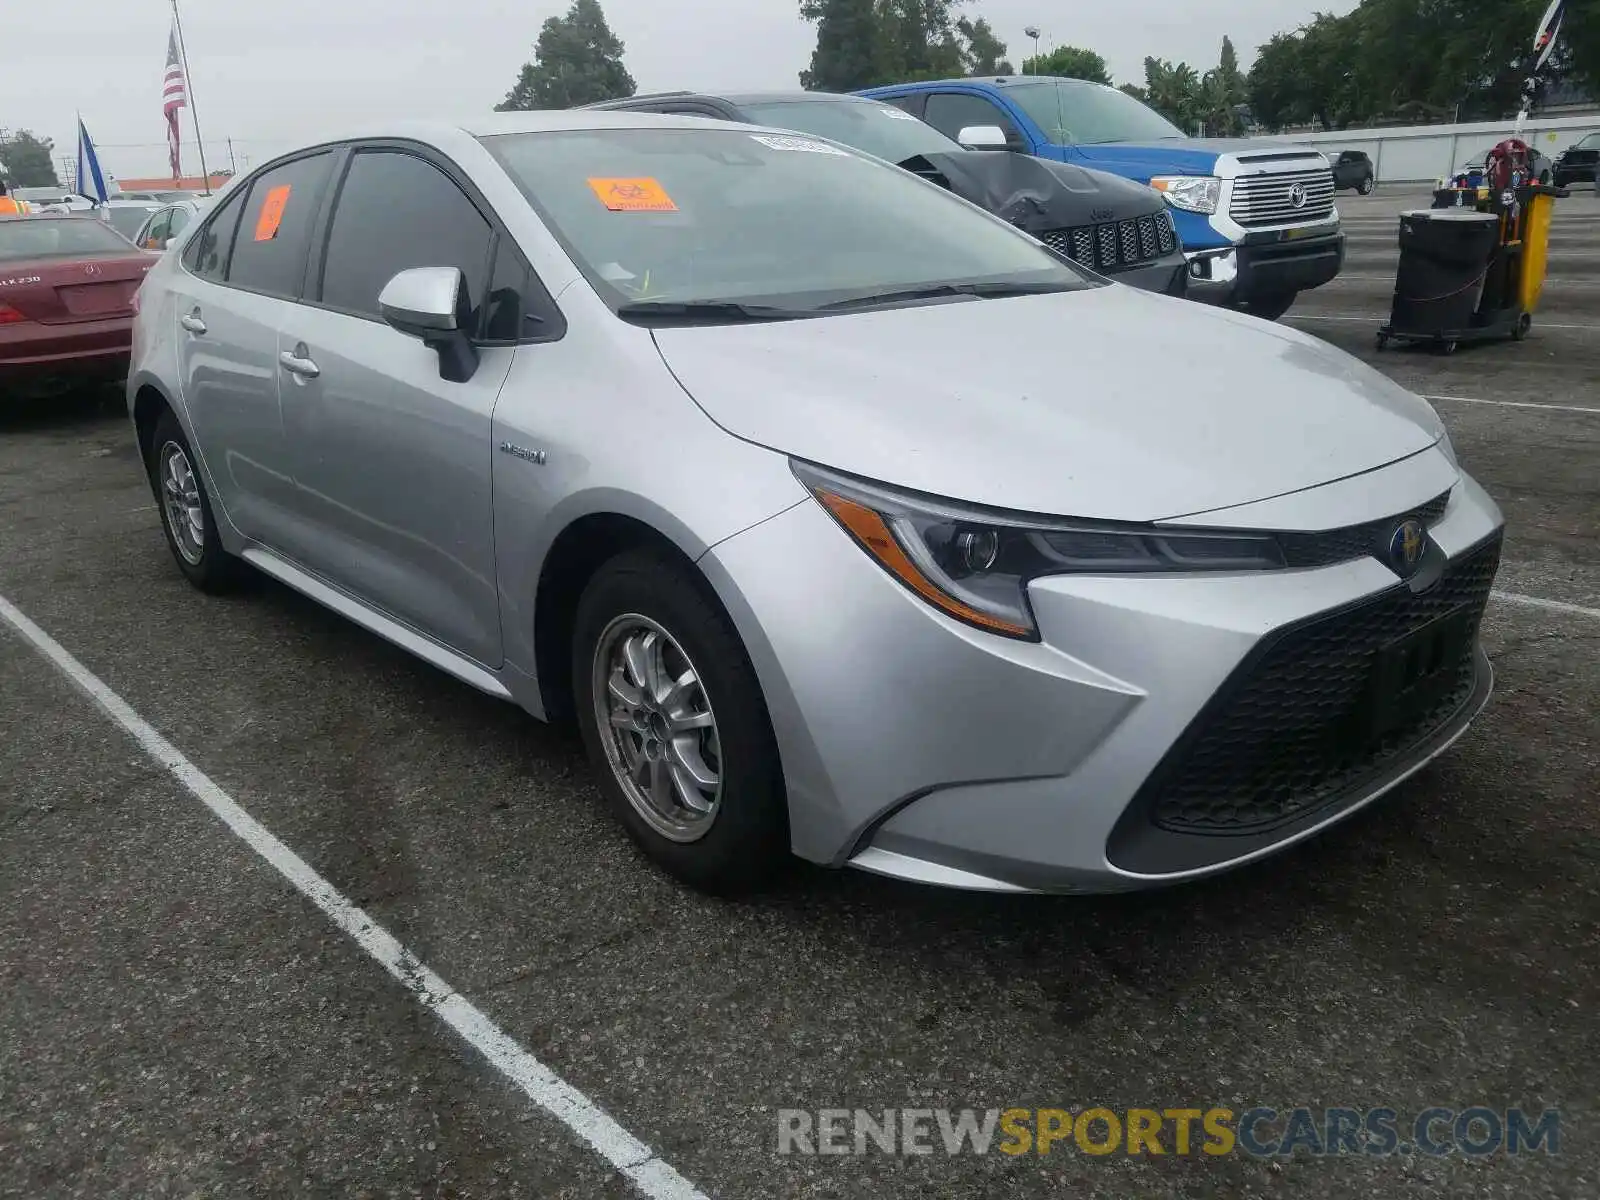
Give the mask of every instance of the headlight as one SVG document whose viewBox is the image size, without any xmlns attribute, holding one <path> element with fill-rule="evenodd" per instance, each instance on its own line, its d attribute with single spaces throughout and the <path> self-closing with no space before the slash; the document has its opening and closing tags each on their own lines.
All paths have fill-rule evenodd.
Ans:
<svg viewBox="0 0 1600 1200">
<path fill-rule="evenodd" d="M 1268 535 L 1174 532 L 1153 527 L 1039 518 L 984 509 L 871 484 L 803 463 L 791 463 L 797 477 L 860 547 L 901 583 L 941 611 L 977 627 L 1013 638 L 1037 640 L 1038 634 L 1026 593 L 1031 580 L 1050 575 L 1267 570 L 1285 566 L 1277 541 Z"/>
<path fill-rule="evenodd" d="M 1170 204 L 1177 208 L 1203 214 L 1212 214 L 1217 211 L 1221 188 L 1221 180 L 1215 177 L 1172 176 L 1151 178 L 1150 187 L 1161 193 Z"/>
</svg>

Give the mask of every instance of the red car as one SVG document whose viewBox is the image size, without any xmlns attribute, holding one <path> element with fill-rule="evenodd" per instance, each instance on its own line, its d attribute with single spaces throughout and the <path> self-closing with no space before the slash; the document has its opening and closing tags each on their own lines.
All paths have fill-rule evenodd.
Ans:
<svg viewBox="0 0 1600 1200">
<path fill-rule="evenodd" d="M 140 250 L 101 220 L 80 216 L 34 215 L 0 220 L 0 399 L 27 393 L 53 391 L 86 384 L 119 381 L 127 376 L 135 293 L 158 256 Z"/>
</svg>

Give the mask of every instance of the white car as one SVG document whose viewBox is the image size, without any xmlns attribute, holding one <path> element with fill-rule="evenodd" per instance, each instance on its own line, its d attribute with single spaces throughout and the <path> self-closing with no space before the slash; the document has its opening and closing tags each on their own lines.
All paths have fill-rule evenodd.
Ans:
<svg viewBox="0 0 1600 1200">
<path fill-rule="evenodd" d="M 135 232 L 132 239 L 141 248 L 151 250 L 165 250 L 198 214 L 205 212 L 213 201 L 213 196 L 185 197 L 174 203 L 152 208 L 147 218 Z"/>
</svg>

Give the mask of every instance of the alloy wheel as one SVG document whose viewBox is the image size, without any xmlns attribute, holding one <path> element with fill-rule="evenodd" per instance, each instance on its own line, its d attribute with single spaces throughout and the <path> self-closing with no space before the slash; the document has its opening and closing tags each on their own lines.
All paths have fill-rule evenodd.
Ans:
<svg viewBox="0 0 1600 1200">
<path fill-rule="evenodd" d="M 189 565 L 198 566 L 203 559 L 205 539 L 205 522 L 197 478 L 184 448 L 176 442 L 168 441 L 160 450 L 160 483 L 165 517 L 169 532 L 179 553 Z"/>
<path fill-rule="evenodd" d="M 601 634 L 594 653 L 592 685 L 596 723 L 610 768 L 629 803 L 654 831 L 674 842 L 690 844 L 706 836 L 716 818 L 722 795 L 722 754 L 715 716 L 699 672 L 679 643 L 660 624 L 642 615 L 629 613 L 614 618 Z"/>
</svg>

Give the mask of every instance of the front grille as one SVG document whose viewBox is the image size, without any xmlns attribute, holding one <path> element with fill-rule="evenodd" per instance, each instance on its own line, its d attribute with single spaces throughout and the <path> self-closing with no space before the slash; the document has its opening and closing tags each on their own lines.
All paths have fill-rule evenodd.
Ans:
<svg viewBox="0 0 1600 1200">
<path fill-rule="evenodd" d="M 1336 801 L 1435 732 L 1469 699 L 1475 685 L 1478 626 L 1500 561 L 1499 537 L 1450 565 L 1436 586 L 1419 595 L 1403 585 L 1353 607 L 1287 630 L 1240 668 L 1143 787 L 1136 803 L 1159 828 L 1183 834 L 1240 835 L 1259 833 L 1306 816 Z M 1466 626 L 1458 661 L 1444 664 L 1446 684 L 1430 706 L 1380 733 L 1372 732 L 1369 692 L 1381 649 L 1439 617 L 1459 611 Z"/>
<path fill-rule="evenodd" d="M 1235 181 L 1229 212 L 1232 218 L 1243 226 L 1277 225 L 1312 222 L 1329 218 L 1334 210 L 1335 189 L 1331 169 L 1325 167 L 1308 170 L 1244 176 Z"/>
<path fill-rule="evenodd" d="M 1056 251 L 1087 267 L 1102 273 L 1112 273 L 1145 264 L 1176 252 L 1177 238 L 1168 213 L 1162 212 L 1127 220 L 1053 230 L 1040 235 L 1040 240 Z"/>
<path fill-rule="evenodd" d="M 1372 555 L 1382 557 L 1387 549 L 1390 537 L 1399 523 L 1413 516 L 1429 528 L 1442 517 L 1448 506 L 1451 492 L 1447 492 L 1414 510 L 1385 519 L 1323 532 L 1307 533 L 1289 532 L 1276 535 L 1287 566 L 1301 568 L 1327 566 Z"/>
</svg>

